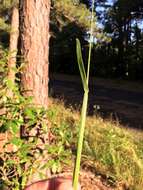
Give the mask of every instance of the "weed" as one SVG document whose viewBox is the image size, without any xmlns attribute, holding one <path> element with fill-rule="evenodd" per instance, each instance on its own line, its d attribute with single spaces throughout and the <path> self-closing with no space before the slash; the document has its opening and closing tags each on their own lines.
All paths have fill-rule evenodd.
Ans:
<svg viewBox="0 0 143 190">
<path fill-rule="evenodd" d="M 0 61 L 1 67 L 1 72 L 3 76 L 0 81 L 0 86 L 1 90 L 0 95 L 0 135 L 4 136 L 4 140 L 2 141 L 0 153 L 0 168 L 1 188 L 6 187 L 9 189 L 18 190 L 23 189 L 27 183 L 33 180 L 33 176 L 39 179 L 47 178 L 47 172 L 51 171 L 54 173 L 59 172 L 61 169 L 63 164 L 67 164 L 70 159 L 71 161 L 71 153 L 69 145 L 72 137 L 72 133 L 70 132 L 68 123 L 63 120 L 58 120 L 56 108 L 52 109 L 45 110 L 44 108 L 36 107 L 32 104 L 32 98 L 26 98 L 21 95 L 18 84 L 13 84 L 7 78 L 7 56 L 3 53 Z M 12 91 L 13 96 L 8 97 L 7 91 Z"/>
</svg>

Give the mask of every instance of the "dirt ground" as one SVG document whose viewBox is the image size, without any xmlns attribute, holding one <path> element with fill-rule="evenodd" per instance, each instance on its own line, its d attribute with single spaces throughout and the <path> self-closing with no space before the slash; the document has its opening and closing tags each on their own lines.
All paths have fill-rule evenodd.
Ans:
<svg viewBox="0 0 143 190">
<path fill-rule="evenodd" d="M 121 124 L 125 126 L 134 128 L 143 129 L 143 116 L 142 118 L 143 110 L 143 84 L 140 82 L 131 82 L 118 80 L 102 79 L 91 78 L 89 88 L 90 88 L 89 95 L 89 100 L 88 113 L 89 115 L 98 114 L 104 118 L 117 120 Z M 50 81 L 50 89 L 52 89 L 51 95 L 55 98 L 62 99 L 67 106 L 72 106 L 78 109 L 82 103 L 83 91 L 81 82 L 80 77 L 76 76 L 71 76 L 60 74 L 53 74 Z"/>
</svg>

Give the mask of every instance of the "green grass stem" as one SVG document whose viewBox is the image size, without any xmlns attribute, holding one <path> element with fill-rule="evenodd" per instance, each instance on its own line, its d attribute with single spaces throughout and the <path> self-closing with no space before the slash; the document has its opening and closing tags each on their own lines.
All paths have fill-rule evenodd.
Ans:
<svg viewBox="0 0 143 190">
<path fill-rule="evenodd" d="M 88 101 L 88 96 L 89 90 L 88 86 L 89 80 L 90 67 L 91 57 L 92 46 L 93 30 L 94 12 L 94 0 L 92 0 L 92 7 L 91 20 L 90 35 L 89 50 L 88 61 L 87 72 L 87 76 L 86 74 L 83 62 L 81 48 L 80 43 L 78 39 L 76 41 L 76 48 L 78 64 L 82 81 L 83 84 L 84 94 L 82 106 L 81 115 L 80 127 L 79 132 L 78 144 L 77 151 L 76 161 L 73 176 L 73 189 L 76 190 L 78 189 L 78 182 L 80 170 L 80 166 L 81 160 L 82 151 L 84 135 L 86 121 L 86 117 Z"/>
<path fill-rule="evenodd" d="M 86 117 L 87 108 L 88 98 L 88 92 L 87 90 L 84 94 L 82 109 L 81 114 L 81 120 L 80 127 L 79 136 L 78 143 L 77 154 L 75 167 L 74 171 L 73 180 L 73 184 L 74 190 L 77 190 L 78 186 L 78 182 L 80 167 L 81 157 L 83 144 L 84 134 L 85 127 Z"/>
</svg>

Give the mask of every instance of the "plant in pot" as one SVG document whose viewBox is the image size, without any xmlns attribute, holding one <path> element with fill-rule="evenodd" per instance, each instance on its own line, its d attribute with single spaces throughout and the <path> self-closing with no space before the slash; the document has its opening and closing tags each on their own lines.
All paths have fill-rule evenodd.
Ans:
<svg viewBox="0 0 143 190">
<path fill-rule="evenodd" d="M 73 174 L 73 178 L 72 176 L 60 177 L 55 177 L 45 180 L 38 181 L 26 187 L 25 190 L 71 190 L 81 190 L 81 187 L 79 183 L 79 179 L 80 167 L 82 150 L 83 144 L 84 134 L 86 119 L 87 107 L 88 103 L 89 83 L 89 76 L 90 68 L 91 54 L 93 39 L 93 35 L 94 15 L 94 0 L 91 0 L 92 4 L 91 18 L 90 23 L 91 21 L 90 28 L 89 48 L 88 56 L 87 73 L 85 70 L 84 63 L 83 63 L 81 47 L 80 42 L 77 38 L 76 41 L 76 48 L 77 58 L 80 74 L 83 86 L 84 92 L 83 102 L 82 105 L 81 116 L 80 125 L 78 142 L 77 153 L 74 171 Z"/>
</svg>

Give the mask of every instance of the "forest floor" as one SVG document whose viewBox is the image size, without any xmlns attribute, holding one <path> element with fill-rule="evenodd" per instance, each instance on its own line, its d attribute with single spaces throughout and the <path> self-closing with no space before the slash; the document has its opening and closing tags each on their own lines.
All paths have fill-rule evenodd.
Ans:
<svg viewBox="0 0 143 190">
<path fill-rule="evenodd" d="M 143 84 L 140 82 L 132 82 L 120 80 L 102 79 L 92 77 L 90 80 L 89 104 L 88 111 L 88 115 L 93 115 L 97 114 L 104 118 L 116 120 L 121 124 L 127 127 L 134 128 L 142 129 L 143 125 L 143 119 L 142 115 L 143 111 Z M 50 84 L 52 88 L 52 97 L 57 98 L 63 99 L 66 106 L 71 106 L 79 109 L 81 105 L 83 92 L 81 81 L 79 76 L 73 76 L 62 74 L 53 74 L 50 81 Z"/>
</svg>

